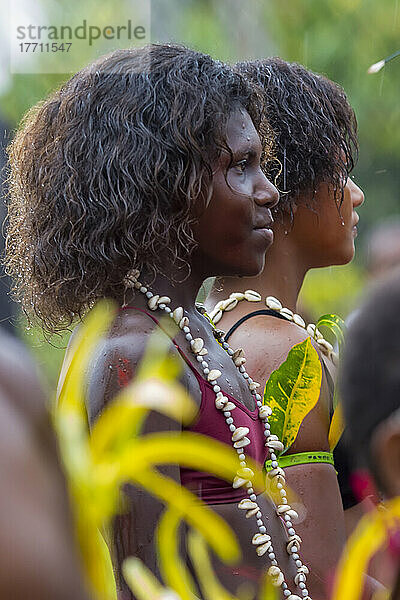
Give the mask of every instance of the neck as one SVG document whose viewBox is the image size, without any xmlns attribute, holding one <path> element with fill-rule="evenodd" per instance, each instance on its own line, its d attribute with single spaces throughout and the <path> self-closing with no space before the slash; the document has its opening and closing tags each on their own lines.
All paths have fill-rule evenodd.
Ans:
<svg viewBox="0 0 400 600">
<path fill-rule="evenodd" d="M 182 283 L 174 283 L 172 275 L 169 277 L 165 275 L 157 275 L 150 285 L 149 282 L 153 278 L 147 278 L 144 274 L 140 274 L 138 278 L 140 282 L 151 290 L 155 294 L 162 296 L 166 296 L 170 297 L 174 306 L 182 306 L 189 312 L 195 309 L 195 300 L 202 282 L 202 278 L 193 273 Z M 130 288 L 125 295 L 125 303 L 129 305 L 133 302 L 137 304 L 136 300 L 142 296 L 134 293 Z"/>
<path fill-rule="evenodd" d="M 210 305 L 228 297 L 234 291 L 244 291 L 248 289 L 255 289 L 262 297 L 273 296 L 279 299 L 284 306 L 295 311 L 298 298 L 305 276 L 309 268 L 306 264 L 297 245 L 291 239 L 290 233 L 285 235 L 283 226 L 277 226 L 274 243 L 267 253 L 265 267 L 262 273 L 256 277 L 248 278 L 224 278 L 220 285 L 215 286 L 210 296 Z"/>
</svg>

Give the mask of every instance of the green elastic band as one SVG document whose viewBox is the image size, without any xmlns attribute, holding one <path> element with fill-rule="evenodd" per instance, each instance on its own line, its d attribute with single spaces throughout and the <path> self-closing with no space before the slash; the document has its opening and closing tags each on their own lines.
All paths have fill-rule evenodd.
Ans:
<svg viewBox="0 0 400 600">
<path fill-rule="evenodd" d="M 326 463 L 334 465 L 333 453 L 329 452 L 304 452 L 290 455 L 284 455 L 278 458 L 278 463 L 281 468 L 289 467 L 289 466 L 306 464 L 315 463 Z M 272 470 L 271 460 L 267 460 L 265 463 L 265 467 L 267 472 Z"/>
</svg>

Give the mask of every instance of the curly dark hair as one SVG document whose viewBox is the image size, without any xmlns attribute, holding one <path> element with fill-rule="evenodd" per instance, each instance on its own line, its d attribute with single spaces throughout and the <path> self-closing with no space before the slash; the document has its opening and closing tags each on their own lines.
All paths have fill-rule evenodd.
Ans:
<svg viewBox="0 0 400 600">
<path fill-rule="evenodd" d="M 342 88 L 322 75 L 315 73 L 296 63 L 290 63 L 278 58 L 236 63 L 236 68 L 250 80 L 261 88 L 264 93 L 265 107 L 269 121 L 275 135 L 275 152 L 277 160 L 268 161 L 266 165 L 266 174 L 277 186 L 281 192 L 281 199 L 278 206 L 278 212 L 293 214 L 293 209 L 299 194 L 306 203 L 314 198 L 316 185 L 325 182 L 333 186 L 336 198 L 343 199 L 343 191 L 347 177 L 354 167 L 358 150 L 356 117 Z"/>
<path fill-rule="evenodd" d="M 122 297 L 125 277 L 135 268 L 153 277 L 168 263 L 191 269 L 188 261 L 195 244 L 191 229 L 194 202 L 207 202 L 211 193 L 213 167 L 222 149 L 229 150 L 226 139 L 226 124 L 231 113 L 240 108 L 248 112 L 260 134 L 270 135 L 264 116 L 262 98 L 244 76 L 209 56 L 177 45 L 154 44 L 138 49 L 118 50 L 96 61 L 76 74 L 58 90 L 28 113 L 9 148 L 9 217 L 6 264 L 8 273 L 15 278 L 14 292 L 28 315 L 39 319 L 45 331 L 56 332 L 68 327 L 79 318 L 101 297 Z"/>
</svg>

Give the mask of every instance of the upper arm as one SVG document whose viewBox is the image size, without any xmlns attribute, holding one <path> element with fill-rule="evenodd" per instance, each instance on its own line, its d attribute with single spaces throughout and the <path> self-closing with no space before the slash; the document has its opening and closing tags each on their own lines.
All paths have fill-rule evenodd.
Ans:
<svg viewBox="0 0 400 600">
<path fill-rule="evenodd" d="M 248 371 L 254 379 L 264 386 L 270 376 L 286 359 L 290 350 L 297 344 L 310 337 L 305 330 L 289 322 L 282 321 L 275 318 L 262 316 L 252 319 L 253 323 L 249 322 L 251 329 L 251 354 L 244 345 L 247 361 L 246 365 Z M 296 439 L 287 453 L 294 453 L 306 451 L 329 451 L 328 434 L 330 421 L 329 412 L 331 399 L 320 352 L 315 341 L 310 340 L 317 352 L 321 363 L 322 375 L 320 392 L 317 404 L 308 414 L 303 421 Z M 246 333 L 245 324 L 240 328 L 243 342 L 248 338 L 249 329 Z M 240 344 L 240 340 L 236 338 L 236 344 Z"/>
</svg>

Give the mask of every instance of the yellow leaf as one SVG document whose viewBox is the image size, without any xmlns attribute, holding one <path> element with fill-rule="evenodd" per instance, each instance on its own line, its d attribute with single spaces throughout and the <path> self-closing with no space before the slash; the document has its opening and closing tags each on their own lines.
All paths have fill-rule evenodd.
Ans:
<svg viewBox="0 0 400 600">
<path fill-rule="evenodd" d="M 238 600 L 229 591 L 224 588 L 218 580 L 213 569 L 204 540 L 197 532 L 191 530 L 188 534 L 188 549 L 202 594 L 205 600 Z"/>
<path fill-rule="evenodd" d="M 162 577 L 166 584 L 177 592 L 182 600 L 194 600 L 195 596 L 194 592 L 195 588 L 195 584 L 186 567 L 181 559 L 178 551 L 178 547 L 180 540 L 179 534 L 180 514 L 170 508 L 164 512 L 159 521 L 157 532 L 158 564 Z"/>
<path fill-rule="evenodd" d="M 227 523 L 216 513 L 186 489 L 170 479 L 150 470 L 138 472 L 135 469 L 130 478 L 133 482 L 138 484 L 179 513 L 192 528 L 198 529 L 219 557 L 227 563 L 235 563 L 240 558 L 241 552 L 235 535 Z"/>
<path fill-rule="evenodd" d="M 59 389 L 59 396 L 58 409 L 62 408 L 64 403 L 70 406 L 74 406 L 78 408 L 84 408 L 84 402 L 82 406 L 85 372 L 93 351 L 100 338 L 110 327 L 116 313 L 116 306 L 109 301 L 103 300 L 96 305 L 88 314 L 83 323 L 77 331 L 67 355 L 65 359 L 65 364 L 63 370 L 63 380 L 60 384 Z"/>
<path fill-rule="evenodd" d="M 113 401 L 107 406 L 94 425 L 91 434 L 91 449 L 97 461 L 103 452 L 115 451 L 125 443 L 136 436 L 149 410 L 153 410 L 164 414 L 184 424 L 192 421 L 198 410 L 194 402 L 181 385 L 174 382 L 165 382 L 158 379 L 153 378 L 145 380 L 135 381 L 119 393 Z"/>
<path fill-rule="evenodd" d="M 344 419 L 343 414 L 342 407 L 341 403 L 338 403 L 334 411 L 331 422 L 328 437 L 329 445 L 332 452 L 337 444 L 344 430 Z"/>
<path fill-rule="evenodd" d="M 124 561 L 122 567 L 124 578 L 137 599 L 138 600 L 167 600 L 171 600 L 171 596 L 168 589 L 163 587 L 158 580 L 148 568 L 137 558 L 130 557 Z"/>
<path fill-rule="evenodd" d="M 271 407 L 272 413 L 269 419 L 272 433 L 278 436 L 279 440 L 284 444 L 284 451 L 288 449 L 296 438 L 301 424 L 306 415 L 313 409 L 319 398 L 322 376 L 322 370 L 319 356 L 308 337 L 304 342 L 295 345 L 290 351 L 285 362 L 276 370 L 272 374 L 267 382 L 264 394 L 264 403 Z"/>
<path fill-rule="evenodd" d="M 143 436 L 128 443 L 119 458 L 121 476 L 132 472 L 132 465 L 138 469 L 145 469 L 157 464 L 178 464 L 184 467 L 207 472 L 232 483 L 239 466 L 237 454 L 227 445 L 200 434 L 182 431 L 184 432 L 153 433 Z M 246 461 L 254 473 L 252 480 L 254 488 L 263 491 L 265 487 L 264 477 L 261 468 L 248 456 Z"/>
<path fill-rule="evenodd" d="M 400 498 L 396 498 L 386 504 L 384 508 L 379 507 L 373 512 L 369 512 L 363 517 L 350 537 L 344 550 L 337 571 L 333 593 L 332 600 L 359 600 L 362 592 L 364 575 L 367 570 L 368 563 L 374 554 L 385 544 L 388 532 L 393 528 L 398 528 L 398 520 L 400 516 Z"/>
</svg>

